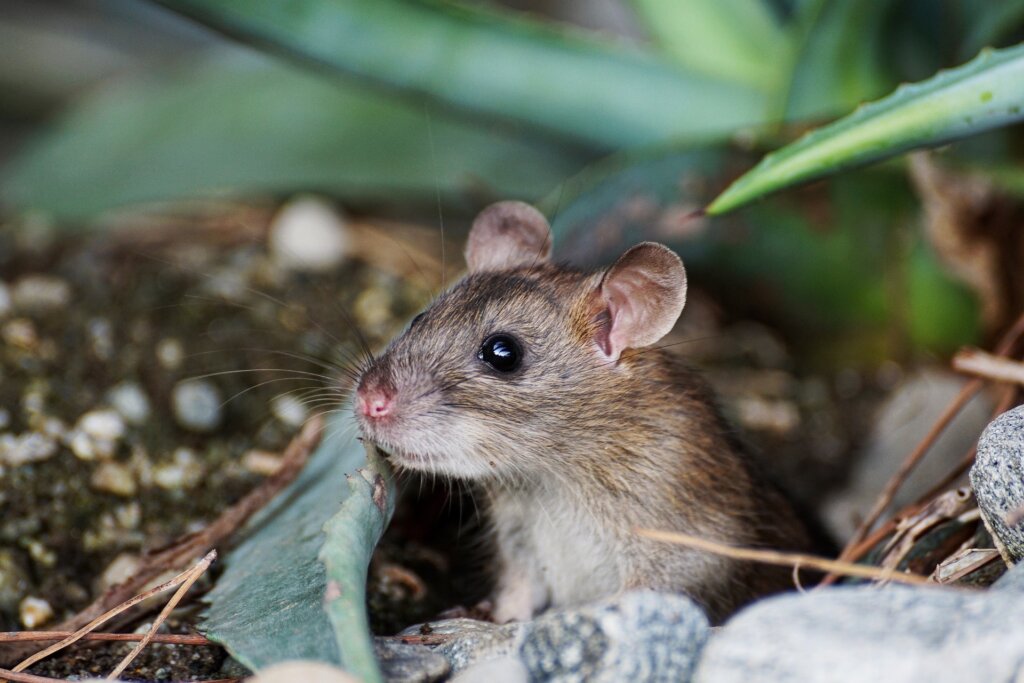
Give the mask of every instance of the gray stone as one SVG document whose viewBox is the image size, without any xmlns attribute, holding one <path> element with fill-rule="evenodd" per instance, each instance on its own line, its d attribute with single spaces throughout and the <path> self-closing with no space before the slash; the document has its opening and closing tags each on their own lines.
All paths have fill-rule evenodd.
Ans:
<svg viewBox="0 0 1024 683">
<path fill-rule="evenodd" d="M 1020 563 L 1009 568 L 1004 575 L 1000 577 L 990 588 L 990 590 L 1012 592 L 1018 592 L 1024 595 L 1024 563 Z"/>
<path fill-rule="evenodd" d="M 979 440 L 976 459 L 970 473 L 970 479 L 983 519 L 997 541 L 997 546 L 1014 561 L 1024 558 L 1024 515 L 1018 514 L 1024 507 L 1024 405 L 1002 414 L 989 424 Z M 1019 517 L 1014 525 L 1007 524 L 1007 515 Z"/>
<path fill-rule="evenodd" d="M 635 590 L 612 599 L 580 607 L 549 612 L 530 622 L 499 625 L 467 619 L 453 619 L 431 624 L 430 636 L 452 635 L 435 650 L 447 657 L 459 681 L 557 681 L 561 683 L 580 681 L 606 682 L 635 681 L 688 681 L 709 633 L 708 620 L 700 608 L 684 596 Z M 419 629 L 414 627 L 405 634 L 419 634 Z"/>
<path fill-rule="evenodd" d="M 740 612 L 709 640 L 695 676 L 697 683 L 726 683 L 755 680 L 770 683 L 794 682 L 926 681 L 933 683 L 972 681 L 1019 681 L 1024 671 L 1024 625 L 1019 616 L 1024 607 L 1024 595 L 1015 595 L 1010 590 L 993 592 L 920 587 L 890 586 L 883 589 L 860 586 L 827 588 L 802 595 L 787 595 L 766 599 Z"/>
<path fill-rule="evenodd" d="M 654 681 L 676 682 L 689 680 L 709 634 L 708 620 L 700 608 L 685 596 L 644 591 L 634 591 L 612 599 L 573 610 L 563 610 L 546 614 L 537 619 L 527 633 L 520 647 L 520 656 L 533 680 L 556 681 L 564 683 L 587 681 L 591 682 Z"/>
<path fill-rule="evenodd" d="M 392 638 L 376 638 L 374 642 L 375 651 L 384 678 L 387 683 L 432 683 L 443 679 L 451 670 L 447 659 L 424 645 L 403 643 Z"/>
<path fill-rule="evenodd" d="M 144 390 L 138 383 L 125 381 L 112 388 L 108 394 L 108 399 L 113 407 L 129 424 L 136 425 L 144 424 L 150 418 L 151 408 L 148 397 Z"/>
<path fill-rule="evenodd" d="M 179 382 L 174 388 L 172 394 L 172 404 L 175 418 L 179 425 L 191 431 L 200 432 L 209 432 L 215 430 L 221 422 L 223 414 L 223 408 L 221 395 L 217 387 L 208 380 L 198 379 Z"/>
<path fill-rule="evenodd" d="M 515 654 L 524 634 L 530 623 L 515 622 L 504 625 L 464 618 L 458 618 L 429 623 L 429 636 L 452 636 L 436 647 L 435 651 L 447 658 L 451 666 L 453 672 L 457 672 L 477 662 L 509 656 Z M 401 635 L 418 635 L 422 633 L 420 625 L 404 630 Z"/>
<path fill-rule="evenodd" d="M 914 374 L 901 383 L 879 409 L 869 437 L 854 459 L 854 466 L 846 486 L 828 497 L 821 512 L 824 522 L 834 538 L 848 538 L 903 460 L 928 432 L 967 380 L 946 371 L 929 368 Z M 965 452 L 974 445 L 976 436 L 990 419 L 993 402 L 984 394 L 979 394 L 964 407 L 900 488 L 893 503 L 894 510 L 916 500 L 959 463 Z"/>
</svg>

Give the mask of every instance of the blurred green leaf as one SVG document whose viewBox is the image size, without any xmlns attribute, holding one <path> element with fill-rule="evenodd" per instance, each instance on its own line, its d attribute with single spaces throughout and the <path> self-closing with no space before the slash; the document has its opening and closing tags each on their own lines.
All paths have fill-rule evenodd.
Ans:
<svg viewBox="0 0 1024 683">
<path fill-rule="evenodd" d="M 983 3 L 984 11 L 980 13 L 963 40 L 959 52 L 962 58 L 966 59 L 986 47 L 994 47 L 1009 34 L 1024 28 L 1024 0 L 998 0 L 993 3 Z"/>
<path fill-rule="evenodd" d="M 687 72 L 658 55 L 506 13 L 473 9 L 445 2 L 385 0 L 294 0 L 284 3 L 273 0 L 158 0 L 161 4 L 247 42 L 270 47 L 288 56 L 344 76 L 356 76 L 494 119 L 520 122 L 572 139 L 611 149 L 679 138 L 691 139 L 726 138 L 740 128 L 764 123 L 767 100 L 761 92 L 731 82 Z"/>
<path fill-rule="evenodd" d="M 777 22 L 767 2 L 758 0 L 632 0 L 635 10 L 658 45 L 681 64 L 691 70 L 744 84 L 749 87 L 771 92 L 778 86 L 785 59 L 788 36 Z"/>
<path fill-rule="evenodd" d="M 776 108 L 782 120 L 798 120 L 845 111 L 865 100 L 883 93 L 888 86 L 881 70 L 881 57 L 884 53 L 881 44 L 883 20 L 892 0 L 874 0 L 870 2 L 855 0 L 808 0 L 800 4 L 791 25 L 793 47 L 788 56 L 790 66 L 788 84 L 778 90 Z"/>
<path fill-rule="evenodd" d="M 707 211 L 712 215 L 728 212 L 770 192 L 850 167 L 890 157 L 910 149 L 937 145 L 1021 120 L 1024 116 L 1024 45 L 999 51 L 986 51 L 973 61 L 958 68 L 940 73 L 928 81 L 900 87 L 888 97 L 860 108 L 851 115 L 807 135 L 798 141 L 766 157 L 752 170 L 737 180 L 712 202 Z"/>
<path fill-rule="evenodd" d="M 3 200 L 17 207 L 42 209 L 64 218 L 85 217 L 105 209 L 138 202 L 175 199 L 219 191 L 250 193 L 319 190 L 352 200 L 404 201 L 433 199 L 436 191 L 449 198 L 472 191 L 491 195 L 536 198 L 578 168 L 584 158 L 571 149 L 457 121 L 416 106 L 353 87 L 341 88 L 316 76 L 262 60 L 212 61 L 196 68 L 180 70 L 169 80 L 152 83 L 123 83 L 76 106 L 60 123 L 8 166 L 0 191 Z"/>
</svg>

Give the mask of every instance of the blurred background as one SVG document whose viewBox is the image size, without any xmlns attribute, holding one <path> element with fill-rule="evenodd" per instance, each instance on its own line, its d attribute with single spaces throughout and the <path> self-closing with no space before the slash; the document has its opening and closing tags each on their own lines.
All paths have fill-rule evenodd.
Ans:
<svg viewBox="0 0 1024 683">
<path fill-rule="evenodd" d="M 767 154 L 897 88 L 1024 39 L 1024 3 L 1017 0 L 609 0 L 474 2 L 408 1 L 4 0 L 0 10 L 0 626 L 40 624 L 75 609 L 130 568 L 142 550 L 197 525 L 270 473 L 289 434 L 312 411 L 337 408 L 345 394 L 334 365 L 351 363 L 361 341 L 381 345 L 461 269 L 460 242 L 475 212 L 492 201 L 517 197 L 537 204 L 553 222 L 559 259 L 599 267 L 642 238 L 666 242 L 683 256 L 695 291 L 673 339 L 712 378 L 729 415 L 743 427 L 779 477 L 841 537 L 848 534 L 892 471 L 963 383 L 947 369 L 950 354 L 965 344 L 990 346 L 1024 308 L 1024 140 L 1019 126 L 1002 127 L 941 148 L 842 172 L 713 219 L 693 214 Z M 997 399 L 984 393 L 972 403 L 895 504 L 921 497 L 969 451 Z M 41 618 L 24 609 L 26 595 L 46 602 Z"/>
</svg>

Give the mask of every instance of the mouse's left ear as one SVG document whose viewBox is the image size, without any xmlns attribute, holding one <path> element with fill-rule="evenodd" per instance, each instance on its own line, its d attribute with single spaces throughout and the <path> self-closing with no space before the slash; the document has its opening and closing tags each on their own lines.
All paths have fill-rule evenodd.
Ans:
<svg viewBox="0 0 1024 683">
<path fill-rule="evenodd" d="M 687 281 L 685 269 L 681 260 L 673 251 L 661 244 L 646 242 L 635 246 L 626 252 L 604 275 L 596 293 L 599 305 L 604 307 L 600 314 L 604 319 L 595 341 L 607 357 L 617 361 L 624 349 L 644 347 L 656 342 L 671 330 L 682 311 L 686 300 Z"/>
<path fill-rule="evenodd" d="M 525 203 L 516 201 L 504 201 L 489 206 L 476 217 L 469 234 L 465 250 L 465 256 L 470 272 L 489 270 L 503 270 L 545 262 L 549 259 L 552 245 L 549 222 L 537 209 Z"/>
</svg>

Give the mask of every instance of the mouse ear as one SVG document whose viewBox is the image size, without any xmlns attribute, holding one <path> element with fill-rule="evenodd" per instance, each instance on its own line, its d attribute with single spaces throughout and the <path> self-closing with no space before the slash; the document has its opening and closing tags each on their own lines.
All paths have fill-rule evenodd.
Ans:
<svg viewBox="0 0 1024 683">
<path fill-rule="evenodd" d="M 547 261 L 551 252 L 551 235 L 547 219 L 534 207 L 518 201 L 504 201 L 492 205 L 483 210 L 475 219 L 469 234 L 465 251 L 465 256 L 470 272 L 508 269 Z"/>
<path fill-rule="evenodd" d="M 656 342 L 671 330 L 684 307 L 687 287 L 686 272 L 681 260 L 672 250 L 660 244 L 645 242 L 631 248 L 606 272 L 596 293 L 605 308 L 606 322 L 598 334 L 597 343 L 606 356 L 617 361 L 624 349 L 644 347 Z"/>
</svg>

